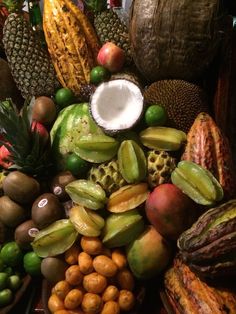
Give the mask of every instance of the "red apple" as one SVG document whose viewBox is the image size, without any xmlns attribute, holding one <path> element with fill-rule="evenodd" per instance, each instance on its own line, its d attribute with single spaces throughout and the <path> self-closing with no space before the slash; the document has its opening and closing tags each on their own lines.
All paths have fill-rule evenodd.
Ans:
<svg viewBox="0 0 236 314">
<path fill-rule="evenodd" d="M 149 221 L 156 229 L 163 236 L 167 238 L 175 241 L 183 231 L 190 227 L 196 218 L 196 204 L 176 186 L 170 183 L 166 183 L 158 186 L 150 193 L 146 201 L 145 208 L 147 217 Z"/>
<path fill-rule="evenodd" d="M 125 60 L 125 54 L 124 50 L 118 47 L 118 46 L 111 42 L 106 42 L 100 49 L 97 56 L 97 60 L 99 64 L 107 69 L 111 72 L 117 72 L 121 70 L 124 64 Z"/>
</svg>

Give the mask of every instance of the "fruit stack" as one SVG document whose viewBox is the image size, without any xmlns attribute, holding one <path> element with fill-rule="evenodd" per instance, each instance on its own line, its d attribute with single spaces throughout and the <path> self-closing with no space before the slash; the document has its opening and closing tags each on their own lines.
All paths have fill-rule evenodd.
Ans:
<svg viewBox="0 0 236 314">
<path fill-rule="evenodd" d="M 217 91 L 208 89 L 207 78 L 212 71 L 224 43 L 220 34 L 225 31 L 224 19 L 229 19 L 226 8 L 222 10 L 218 0 L 193 2 L 185 1 L 147 1 L 135 0 L 129 12 L 129 26 L 121 17 L 121 12 L 107 7 L 107 1 L 84 1 L 80 9 L 70 0 L 45 0 L 42 19 L 32 19 L 33 10 L 29 18 L 21 14 L 23 1 L 5 0 L 3 4 L 8 11 L 2 32 L 5 57 L 13 79 L 24 100 L 20 106 L 13 101 L 11 91 L 0 104 L 0 151 L 1 179 L 0 220 L 2 249 L 0 255 L 5 258 L 6 245 L 17 248 L 9 250 L 7 259 L 14 259 L 18 251 L 24 266 L 23 273 L 48 282 L 52 287 L 44 309 L 56 314 L 92 314 L 147 313 L 145 301 L 143 310 L 139 310 L 140 300 L 139 288 L 151 283 L 158 288 L 165 307 L 181 314 L 197 314 L 209 309 L 207 313 L 236 313 L 236 300 L 235 287 L 222 287 L 230 276 L 235 276 L 236 258 L 234 253 L 236 246 L 236 182 L 234 165 L 229 141 L 215 119 L 212 92 L 219 96 L 219 86 L 227 87 L 226 72 L 219 80 Z M 194 283 L 200 289 L 196 292 L 193 287 Z M 9 300 L 0 305 L 4 306 L 14 299 Z M 35 27 L 35 23 L 42 23 L 40 27 Z"/>
</svg>

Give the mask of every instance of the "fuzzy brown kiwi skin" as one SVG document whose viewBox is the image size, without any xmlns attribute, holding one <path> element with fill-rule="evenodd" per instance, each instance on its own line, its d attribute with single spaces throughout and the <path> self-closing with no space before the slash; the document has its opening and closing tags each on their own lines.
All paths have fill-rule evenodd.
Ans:
<svg viewBox="0 0 236 314">
<path fill-rule="evenodd" d="M 14 171 L 9 173 L 6 177 L 3 182 L 3 188 L 4 194 L 8 196 L 14 201 L 20 204 L 27 204 L 32 203 L 39 194 L 40 192 L 40 185 L 38 181 L 32 177 L 29 176 L 19 171 Z"/>
<path fill-rule="evenodd" d="M 57 174 L 57 175 L 53 177 L 51 182 L 50 183 L 50 191 L 56 196 L 57 196 L 60 201 L 64 202 L 70 199 L 69 195 L 67 194 L 65 190 L 65 186 L 76 179 L 72 174 L 70 171 L 64 171 Z"/>
<path fill-rule="evenodd" d="M 0 198 L 0 220 L 8 227 L 15 227 L 21 223 L 27 218 L 28 214 L 28 212 L 26 208 L 15 202 L 7 196 L 5 195 L 1 197 Z"/>
<path fill-rule="evenodd" d="M 33 230 L 37 232 L 37 228 L 32 219 L 25 221 L 16 227 L 14 234 L 14 238 L 17 244 L 23 249 L 27 250 L 31 250 L 32 248 L 30 243 L 35 239 L 33 238 L 35 237 L 31 236 L 30 230 Z"/>
<path fill-rule="evenodd" d="M 65 212 L 62 204 L 59 200 L 54 194 L 50 193 L 44 193 L 38 197 L 34 202 L 32 206 L 31 213 L 32 220 L 33 220 L 38 229 L 42 229 L 48 226 L 55 221 L 60 219 L 64 217 L 65 216 Z"/>
<path fill-rule="evenodd" d="M 65 271 L 68 267 L 69 265 L 62 259 L 58 257 L 47 257 L 43 259 L 41 265 L 41 272 L 44 277 L 45 278 L 46 278 L 48 282 L 55 284 L 57 282 L 61 280 L 64 280 Z"/>
<path fill-rule="evenodd" d="M 56 117 L 57 113 L 57 111 L 56 106 L 54 102 L 50 97 L 44 96 L 40 96 L 35 99 L 35 102 L 32 109 L 32 119 L 33 119 L 43 124 L 49 125 L 53 123 Z"/>
</svg>

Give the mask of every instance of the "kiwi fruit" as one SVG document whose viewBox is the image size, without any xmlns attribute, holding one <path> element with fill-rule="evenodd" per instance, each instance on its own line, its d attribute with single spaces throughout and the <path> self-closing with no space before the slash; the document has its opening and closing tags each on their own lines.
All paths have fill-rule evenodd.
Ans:
<svg viewBox="0 0 236 314">
<path fill-rule="evenodd" d="M 55 120 L 57 113 L 56 106 L 53 100 L 49 97 L 43 96 L 41 96 L 36 98 L 32 109 L 32 119 L 33 119 L 43 124 L 51 124 Z"/>
<path fill-rule="evenodd" d="M 64 171 L 59 173 L 55 176 L 53 178 L 50 185 L 50 191 L 60 199 L 60 201 L 64 201 L 62 202 L 69 200 L 69 196 L 66 192 L 65 190 L 65 186 L 76 179 L 72 174 L 70 171 Z"/>
<path fill-rule="evenodd" d="M 53 284 L 55 284 L 55 283 L 65 279 L 65 272 L 69 265 L 62 259 L 58 257 L 47 257 L 43 259 L 41 265 L 41 272 L 47 281 Z"/>
<path fill-rule="evenodd" d="M 41 195 L 34 201 L 34 202 L 32 206 L 31 213 L 31 217 L 37 227 L 37 228 L 42 229 L 48 226 L 55 221 L 60 219 L 63 218 L 64 214 L 65 214 L 63 206 L 55 195 L 51 193 L 45 193 Z"/>
<path fill-rule="evenodd" d="M 37 233 L 37 228 L 35 224 L 32 219 L 25 221 L 16 227 L 14 234 L 14 238 L 17 244 L 23 249 L 28 250 L 32 249 L 30 242 L 31 243 L 34 239 L 34 235 L 36 231 Z"/>
<path fill-rule="evenodd" d="M 15 227 L 21 223 L 26 219 L 27 215 L 27 209 L 19 204 L 15 202 L 6 195 L 5 195 L 1 197 L 0 198 L 0 219 L 6 226 L 11 227 Z"/>
<path fill-rule="evenodd" d="M 19 171 L 14 171 L 9 173 L 3 181 L 3 188 L 4 194 L 8 196 L 14 201 L 20 204 L 23 204 L 32 203 L 39 194 L 40 192 L 40 185 L 38 181 L 32 177 L 29 176 Z"/>
</svg>

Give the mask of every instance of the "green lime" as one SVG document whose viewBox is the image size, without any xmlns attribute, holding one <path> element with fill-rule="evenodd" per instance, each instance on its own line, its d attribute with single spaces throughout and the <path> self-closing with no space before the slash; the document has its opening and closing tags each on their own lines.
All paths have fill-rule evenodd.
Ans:
<svg viewBox="0 0 236 314">
<path fill-rule="evenodd" d="M 72 174 L 76 176 L 85 174 L 88 170 L 90 165 L 90 163 L 83 159 L 78 156 L 77 154 L 73 153 L 71 155 L 70 153 L 66 159 L 65 166 L 65 170 L 69 170 Z"/>
<path fill-rule="evenodd" d="M 167 113 L 165 109 L 165 108 L 160 105 L 155 104 L 148 107 L 145 112 L 145 121 L 148 126 L 162 126 L 166 123 L 167 117 Z"/>
<path fill-rule="evenodd" d="M 55 95 L 55 99 L 56 103 L 59 107 L 61 109 L 70 105 L 74 102 L 75 98 L 75 97 L 72 91 L 68 88 L 62 88 L 58 90 L 57 91 Z"/>
<path fill-rule="evenodd" d="M 93 68 L 92 69 L 90 73 L 90 82 L 94 84 L 98 84 L 110 78 L 110 73 L 107 69 L 102 66 L 97 66 Z"/>
<path fill-rule="evenodd" d="M 37 276 L 41 274 L 41 266 L 42 258 L 40 258 L 33 250 L 32 252 L 28 252 L 24 255 L 23 262 L 24 268 L 26 272 L 32 276 Z"/>
<path fill-rule="evenodd" d="M 8 289 L 5 289 L 1 291 L 0 292 L 0 307 L 6 306 L 6 305 L 10 304 L 13 298 L 13 294 L 11 290 L 7 288 Z"/>
<path fill-rule="evenodd" d="M 6 288 L 7 286 L 8 279 L 9 277 L 7 273 L 1 272 L 0 273 L 0 291 Z"/>
<path fill-rule="evenodd" d="M 8 276 L 8 280 L 7 282 L 8 288 L 14 291 L 18 290 L 22 283 L 21 278 L 17 275 L 13 275 L 9 277 Z"/>
<path fill-rule="evenodd" d="M 0 255 L 4 263 L 12 267 L 13 267 L 17 266 L 21 264 L 23 258 L 23 254 L 18 244 L 14 241 L 6 243 L 6 244 L 2 247 Z"/>
</svg>

